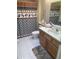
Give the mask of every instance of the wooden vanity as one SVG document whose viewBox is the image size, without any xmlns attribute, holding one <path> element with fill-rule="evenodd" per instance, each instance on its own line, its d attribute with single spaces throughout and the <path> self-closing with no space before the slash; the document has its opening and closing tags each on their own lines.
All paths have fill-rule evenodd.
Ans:
<svg viewBox="0 0 79 59">
<path fill-rule="evenodd" d="M 45 32 L 40 29 L 39 28 L 40 32 L 39 36 L 40 40 L 40 44 L 41 44 L 43 48 L 45 48 L 46 51 L 51 55 L 52 59 L 56 59 L 58 51 L 59 46 L 61 43 L 57 40 L 55 39 L 57 38 L 52 37 Z"/>
</svg>

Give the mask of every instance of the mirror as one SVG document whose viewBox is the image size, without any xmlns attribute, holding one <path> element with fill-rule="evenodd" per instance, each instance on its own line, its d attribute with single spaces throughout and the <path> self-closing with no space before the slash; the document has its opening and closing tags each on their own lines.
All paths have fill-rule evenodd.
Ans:
<svg viewBox="0 0 79 59">
<path fill-rule="evenodd" d="M 57 2 L 55 2 L 51 3 L 50 10 L 49 22 L 50 22 L 56 25 L 60 25 L 61 27 L 61 2 L 59 1 Z"/>
</svg>

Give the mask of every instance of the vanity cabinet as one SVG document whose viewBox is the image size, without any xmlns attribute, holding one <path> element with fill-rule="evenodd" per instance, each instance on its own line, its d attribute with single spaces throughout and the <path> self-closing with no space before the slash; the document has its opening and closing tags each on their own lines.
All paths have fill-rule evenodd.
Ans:
<svg viewBox="0 0 79 59">
<path fill-rule="evenodd" d="M 40 43 L 45 50 L 51 55 L 52 59 L 56 59 L 58 50 L 60 43 L 59 41 L 58 41 L 54 38 L 50 36 L 46 33 L 41 30 L 40 31 L 39 37 L 40 39 Z"/>
</svg>

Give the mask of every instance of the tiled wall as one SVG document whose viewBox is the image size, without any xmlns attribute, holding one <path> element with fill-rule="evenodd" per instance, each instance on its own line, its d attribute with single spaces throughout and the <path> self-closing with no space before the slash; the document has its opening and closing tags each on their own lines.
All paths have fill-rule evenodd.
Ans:
<svg viewBox="0 0 79 59">
<path fill-rule="evenodd" d="M 17 36 L 18 38 L 27 36 L 28 35 L 32 33 L 33 31 L 38 30 L 38 28 L 37 17 L 33 16 L 32 17 L 28 16 L 30 17 L 17 17 Z M 30 15 L 32 15 L 31 11 L 29 14 L 29 11 L 28 13 L 24 11 L 24 13 L 26 13 Z M 29 10 L 32 11 L 36 11 L 37 10 Z M 19 11 L 22 11 L 23 16 L 24 15 L 22 10 Z M 36 13 L 37 12 L 35 12 L 35 13 Z"/>
<path fill-rule="evenodd" d="M 18 22 L 17 25 L 17 35 L 21 37 L 28 36 L 26 35 L 31 34 L 32 31 L 38 30 L 37 18 L 36 20 L 36 18 L 32 18 L 31 20 L 31 18 L 29 19 L 23 18 L 25 19 L 20 18 L 20 20 L 18 17 L 17 22 Z"/>
<path fill-rule="evenodd" d="M 60 11 L 50 11 L 50 15 L 49 20 L 50 21 L 54 24 L 59 25 L 61 25 L 60 13 Z"/>
</svg>

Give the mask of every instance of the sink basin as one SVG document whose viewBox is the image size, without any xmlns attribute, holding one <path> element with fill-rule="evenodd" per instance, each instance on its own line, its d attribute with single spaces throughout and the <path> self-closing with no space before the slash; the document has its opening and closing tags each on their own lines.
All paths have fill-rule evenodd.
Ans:
<svg viewBox="0 0 79 59">
<path fill-rule="evenodd" d="M 56 34 L 60 34 L 61 32 L 61 26 L 57 25 L 55 25 L 51 26 L 50 24 L 46 24 L 45 27 L 47 31 L 52 33 L 52 32 Z"/>
<path fill-rule="evenodd" d="M 46 30 L 51 33 L 52 33 L 52 32 L 56 34 L 61 34 L 61 30 L 57 28 L 50 28 Z"/>
</svg>

